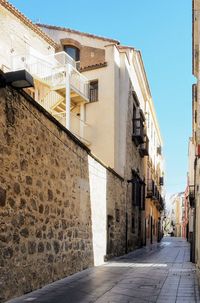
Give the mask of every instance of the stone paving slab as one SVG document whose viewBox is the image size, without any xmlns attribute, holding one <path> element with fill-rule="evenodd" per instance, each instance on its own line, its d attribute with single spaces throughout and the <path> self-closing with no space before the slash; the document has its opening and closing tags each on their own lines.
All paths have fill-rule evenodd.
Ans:
<svg viewBox="0 0 200 303">
<path fill-rule="evenodd" d="M 116 258 L 99 267 L 88 269 L 82 272 L 53 283 L 31 293 L 18 298 L 6 302 L 8 303 L 87 303 L 129 303 L 133 302 L 138 303 L 196 303 L 200 303 L 198 282 L 197 280 L 195 266 L 189 262 L 189 244 L 184 240 L 180 238 L 165 238 L 160 245 L 154 245 L 150 247 L 137 250 L 122 257 Z"/>
</svg>

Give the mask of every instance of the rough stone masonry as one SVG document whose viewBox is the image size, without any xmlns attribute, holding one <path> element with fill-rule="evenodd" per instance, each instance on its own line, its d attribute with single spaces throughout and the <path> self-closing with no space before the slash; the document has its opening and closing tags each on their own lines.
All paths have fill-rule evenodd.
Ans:
<svg viewBox="0 0 200 303">
<path fill-rule="evenodd" d="M 16 91 L 9 89 L 0 89 L 0 96 L 0 233 L 0 301 L 25 293 L 58 279 L 93 265 L 91 218 L 88 175 L 87 151 L 76 143 L 67 133 L 60 128 Z"/>
<path fill-rule="evenodd" d="M 0 90 L 0 302 L 23 294 L 39 288 L 49 283 L 94 265 L 94 249 L 96 244 L 103 255 L 98 256 L 102 261 L 105 256 L 113 256 L 125 254 L 125 202 L 126 188 L 122 179 L 113 171 L 102 165 L 97 159 L 89 160 L 92 156 L 88 148 L 84 145 L 58 122 L 36 102 L 25 93 L 6 88 Z M 110 217 L 109 227 L 107 231 L 107 221 Z M 99 176 L 100 172 L 104 174 L 103 178 Z M 103 237 L 101 243 L 99 236 Z M 95 245 L 94 237 L 97 241 Z"/>
</svg>

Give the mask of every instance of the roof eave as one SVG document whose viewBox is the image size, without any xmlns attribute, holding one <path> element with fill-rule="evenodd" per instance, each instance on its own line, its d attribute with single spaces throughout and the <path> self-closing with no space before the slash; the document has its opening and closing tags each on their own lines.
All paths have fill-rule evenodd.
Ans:
<svg viewBox="0 0 200 303">
<path fill-rule="evenodd" d="M 10 3 L 6 0 L 0 0 L 0 5 L 1 5 L 16 17 L 27 26 L 37 34 L 49 44 L 54 48 L 57 48 L 58 46 L 58 45 L 53 39 L 40 29 L 40 27 L 35 24 L 22 13 Z"/>
<path fill-rule="evenodd" d="M 35 24 L 39 27 L 43 27 L 48 29 L 64 31 L 76 34 L 82 35 L 93 38 L 105 41 L 112 42 L 116 44 L 120 44 L 121 43 L 117 40 L 96 35 L 84 32 L 78 31 L 79 30 L 74 30 L 69 28 L 57 26 L 45 24 L 37 23 Z"/>
</svg>

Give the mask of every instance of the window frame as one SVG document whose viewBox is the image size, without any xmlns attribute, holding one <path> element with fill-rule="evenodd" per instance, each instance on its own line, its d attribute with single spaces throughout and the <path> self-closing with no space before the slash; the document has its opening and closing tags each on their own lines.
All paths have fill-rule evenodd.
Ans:
<svg viewBox="0 0 200 303">
<path fill-rule="evenodd" d="M 99 82 L 97 78 L 96 80 L 94 80 L 90 81 L 89 92 L 89 98 L 91 103 L 96 102 L 100 101 L 99 100 Z M 95 86 L 96 84 L 96 87 L 92 88 L 92 86 Z"/>
<path fill-rule="evenodd" d="M 80 49 L 77 47 L 73 45 L 69 44 L 65 44 L 64 46 L 63 44 L 63 48 L 64 52 L 65 52 L 76 62 L 80 62 Z M 75 50 L 75 58 L 72 56 L 67 52 L 67 48 Z"/>
</svg>

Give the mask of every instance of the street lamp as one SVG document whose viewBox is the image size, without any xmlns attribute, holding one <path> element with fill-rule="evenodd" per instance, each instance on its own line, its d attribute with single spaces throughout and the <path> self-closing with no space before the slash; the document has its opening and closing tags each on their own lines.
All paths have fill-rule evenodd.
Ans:
<svg viewBox="0 0 200 303">
<path fill-rule="evenodd" d="M 14 88 L 19 89 L 23 88 L 34 87 L 34 81 L 32 76 L 25 70 L 21 70 L 17 71 L 4 73 L 1 71 L 0 72 L 0 87 L 7 87 L 5 86 L 10 85 Z"/>
</svg>

